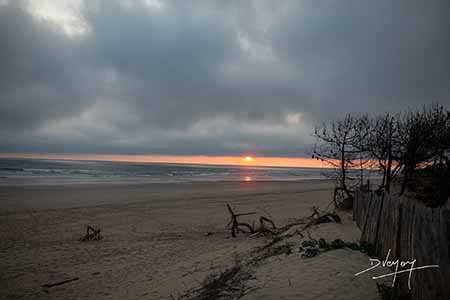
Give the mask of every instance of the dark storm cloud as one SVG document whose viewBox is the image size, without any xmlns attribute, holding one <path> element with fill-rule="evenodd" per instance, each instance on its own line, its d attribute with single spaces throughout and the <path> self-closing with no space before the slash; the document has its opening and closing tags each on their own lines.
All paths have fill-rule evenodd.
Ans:
<svg viewBox="0 0 450 300">
<path fill-rule="evenodd" d="M 143 1 L 88 1 L 80 14 L 88 29 L 86 33 L 70 37 L 56 25 L 32 16 L 17 1 L 0 7 L 0 124 L 1 152 L 82 152 L 192 154 L 239 154 L 246 152 L 269 155 L 304 155 L 309 149 L 311 129 L 314 123 L 348 111 L 388 111 L 420 106 L 432 102 L 450 105 L 450 22 L 448 16 L 450 5 L 444 1 L 396 1 L 330 1 L 279 2 L 259 1 L 178 1 L 164 2 L 161 8 L 148 7 Z"/>
<path fill-rule="evenodd" d="M 311 85 L 319 85 L 320 91 L 314 100 L 319 104 L 315 109 L 325 110 L 331 115 L 337 111 L 380 110 L 403 109 L 407 106 L 418 106 L 432 101 L 450 103 L 449 93 L 450 71 L 450 20 L 449 16 L 450 5 L 449 1 L 434 1 L 426 3 L 422 1 L 364 1 L 351 0 L 343 1 L 298 2 L 299 10 L 290 10 L 283 20 L 275 25 L 272 35 L 278 53 L 310 74 Z M 340 103 L 330 110 L 327 108 L 333 99 Z"/>
<path fill-rule="evenodd" d="M 0 41 L 1 45 L 0 58 L 0 129 L 4 135 L 10 130 L 22 130 L 26 131 L 33 127 L 37 126 L 49 119 L 62 117 L 80 112 L 87 103 L 95 99 L 95 94 L 91 93 L 83 76 L 83 70 L 79 63 L 74 57 L 78 47 L 77 43 L 68 39 L 54 28 L 44 23 L 37 24 L 16 4 L 11 4 L 11 7 L 0 7 Z"/>
</svg>

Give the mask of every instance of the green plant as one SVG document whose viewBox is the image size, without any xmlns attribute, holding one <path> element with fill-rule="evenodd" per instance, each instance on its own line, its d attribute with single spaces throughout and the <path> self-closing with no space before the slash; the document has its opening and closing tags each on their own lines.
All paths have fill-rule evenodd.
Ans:
<svg viewBox="0 0 450 300">
<path fill-rule="evenodd" d="M 322 238 L 317 241 L 315 240 L 304 240 L 299 248 L 299 252 L 302 253 L 302 257 L 312 257 L 317 256 L 320 252 L 324 252 L 334 250 L 347 248 L 355 251 L 359 251 L 366 254 L 370 254 L 373 253 L 373 246 L 367 243 L 363 242 L 359 244 L 354 242 L 349 241 L 345 241 L 341 239 L 337 239 L 330 241 L 326 240 Z"/>
</svg>

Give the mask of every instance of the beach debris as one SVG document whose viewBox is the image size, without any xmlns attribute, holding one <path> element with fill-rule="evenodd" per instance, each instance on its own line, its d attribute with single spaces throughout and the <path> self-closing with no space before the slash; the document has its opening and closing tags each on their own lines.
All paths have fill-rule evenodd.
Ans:
<svg viewBox="0 0 450 300">
<path fill-rule="evenodd" d="M 237 299 L 257 288 L 250 288 L 244 283 L 254 278 L 254 270 L 255 266 L 259 265 L 271 257 L 277 257 L 281 255 L 289 256 L 298 253 L 306 254 L 305 257 L 312 257 L 317 255 L 324 250 L 320 248 L 319 244 L 325 247 L 329 243 L 319 240 L 313 240 L 307 228 L 316 224 L 333 222 L 338 223 L 342 220 L 336 213 L 327 213 L 320 211 L 315 207 L 312 208 L 313 214 L 307 217 L 300 219 L 294 219 L 288 224 L 281 227 L 277 227 L 270 217 L 260 216 L 255 223 L 252 224 L 240 221 L 238 218 L 244 216 L 255 215 L 257 212 L 235 213 L 228 203 L 227 208 L 230 214 L 231 218 L 226 227 L 230 228 L 232 237 L 236 237 L 237 233 L 258 234 L 270 234 L 270 240 L 263 246 L 256 249 L 249 258 L 237 259 L 234 265 L 223 271 L 208 276 L 200 285 L 200 287 L 191 289 L 184 294 L 176 298 L 172 295 L 172 299 L 177 299 L 181 300 L 190 299 Z M 284 240 L 291 236 L 298 235 L 302 238 L 307 234 L 311 240 L 300 247 L 300 251 L 297 252 L 297 247 L 294 243 Z M 330 242 L 329 250 L 334 247 L 354 247 L 354 245 L 346 242 L 336 241 Z M 291 227 L 299 226 L 292 233 L 286 234 Z"/>
<path fill-rule="evenodd" d="M 231 230 L 232 237 L 236 237 L 237 233 L 241 232 L 243 233 L 256 234 L 260 234 L 264 235 L 269 234 L 273 234 L 271 235 L 277 234 L 277 228 L 274 222 L 269 218 L 264 216 L 260 216 L 258 220 L 259 220 L 259 227 L 255 226 L 255 221 L 251 224 L 244 222 L 239 222 L 237 218 L 241 216 L 257 214 L 255 212 L 241 213 L 237 214 L 232 210 L 230 205 L 228 203 L 227 205 L 228 210 L 231 216 L 231 221 L 227 224 L 226 228 L 230 228 Z"/>
<path fill-rule="evenodd" d="M 100 233 L 101 231 L 101 229 L 99 228 L 97 229 L 89 225 L 88 224 L 86 231 L 86 235 L 81 238 L 80 239 L 81 242 L 90 241 L 99 240 L 103 238 Z"/>
<path fill-rule="evenodd" d="M 230 205 L 228 203 L 227 206 L 229 212 L 231 216 L 231 220 L 230 221 L 226 226 L 228 229 L 231 224 L 231 231 L 232 237 L 236 237 L 237 232 L 250 233 L 254 233 L 254 228 L 250 224 L 243 222 L 238 222 L 238 217 L 246 215 L 253 215 L 257 213 L 255 212 L 241 213 L 238 214 L 234 213 Z"/>
<path fill-rule="evenodd" d="M 311 226 L 316 225 L 323 223 L 329 223 L 333 222 L 335 223 L 339 223 L 341 222 L 341 218 L 335 212 L 331 213 L 321 213 L 318 209 L 317 207 L 313 206 L 312 208 L 313 214 L 307 218 L 311 220 L 305 225 L 303 229 L 305 229 Z"/>
<path fill-rule="evenodd" d="M 257 212 L 240 213 L 236 214 L 228 203 L 227 208 L 231 216 L 231 219 L 225 228 L 230 228 L 232 237 L 236 237 L 239 232 L 243 233 L 259 235 L 280 235 L 287 231 L 292 227 L 299 225 L 303 225 L 300 231 L 297 230 L 293 233 L 302 235 L 301 231 L 303 231 L 314 225 L 317 225 L 323 223 L 340 223 L 341 219 L 335 211 L 331 212 L 322 212 L 315 206 L 312 207 L 312 214 L 308 217 L 302 219 L 294 220 L 293 222 L 289 223 L 282 227 L 277 227 L 273 221 L 269 218 L 264 216 L 259 216 L 259 228 L 254 223 L 250 224 L 245 222 L 238 221 L 238 217 L 248 215 L 253 215 Z"/>
<path fill-rule="evenodd" d="M 79 277 L 75 277 L 73 278 L 72 278 L 64 280 L 58 282 L 52 283 L 41 285 L 41 287 L 46 288 L 50 288 L 61 285 L 75 281 L 79 280 Z"/>
<path fill-rule="evenodd" d="M 237 299 L 242 297 L 254 289 L 244 285 L 245 282 L 251 279 L 255 278 L 246 267 L 238 263 L 234 264 L 234 265 L 219 273 L 209 275 L 203 282 L 199 288 L 192 289 L 185 294 L 177 298 L 180 299 L 197 299 L 201 300 L 214 299 Z M 172 300 L 176 298 L 172 296 Z"/>
<path fill-rule="evenodd" d="M 259 233 L 266 233 L 275 234 L 277 229 L 277 228 L 274 222 L 270 219 L 266 217 L 262 216 L 260 216 L 259 220 L 260 224 L 260 228 L 258 230 Z M 267 226 L 270 225 L 270 228 Z"/>
<path fill-rule="evenodd" d="M 336 223 L 340 223 L 341 219 L 334 209 L 332 213 L 320 211 L 317 207 L 313 206 L 312 209 L 313 213 L 310 216 L 303 218 L 292 219 L 290 222 L 283 226 L 278 228 L 275 232 L 276 235 L 282 235 L 284 239 L 290 237 L 294 235 L 298 235 L 302 237 L 304 236 L 303 234 L 309 227 L 323 223 L 329 223 L 333 222 Z M 288 231 L 293 227 L 299 227 L 292 232 Z"/>
</svg>

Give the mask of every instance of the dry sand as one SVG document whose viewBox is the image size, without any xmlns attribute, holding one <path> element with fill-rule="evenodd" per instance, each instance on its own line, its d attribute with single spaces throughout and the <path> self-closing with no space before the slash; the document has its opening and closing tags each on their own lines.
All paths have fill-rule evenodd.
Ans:
<svg viewBox="0 0 450 300">
<path fill-rule="evenodd" d="M 224 204 L 229 203 L 239 212 L 256 211 L 262 215 L 270 214 L 276 224 L 285 224 L 289 219 L 308 216 L 313 205 L 323 208 L 329 204 L 332 196 L 332 184 L 322 180 L 298 182 L 233 182 L 127 185 L 95 185 L 0 187 L 0 299 L 167 299 L 176 298 L 190 289 L 197 287 L 210 273 L 219 273 L 234 264 L 235 260 L 249 257 L 254 249 L 266 243 L 266 238 L 241 236 L 233 239 L 224 228 L 230 218 Z M 370 266 L 368 257 L 356 251 L 346 250 L 332 251 L 304 260 L 296 251 L 292 254 L 270 257 L 251 271 L 255 277 L 244 284 L 253 290 L 242 299 L 379 299 L 376 284 L 368 274 L 356 278 L 354 274 Z M 314 238 L 358 240 L 360 233 L 352 221 L 350 214 L 342 213 L 343 224 L 321 224 L 310 231 Z M 102 228 L 103 239 L 99 241 L 79 242 L 87 224 Z M 56 282 L 75 277 L 79 280 L 50 288 L 42 288 L 44 284 Z M 299 237 L 289 240 L 297 245 L 301 242 Z"/>
</svg>

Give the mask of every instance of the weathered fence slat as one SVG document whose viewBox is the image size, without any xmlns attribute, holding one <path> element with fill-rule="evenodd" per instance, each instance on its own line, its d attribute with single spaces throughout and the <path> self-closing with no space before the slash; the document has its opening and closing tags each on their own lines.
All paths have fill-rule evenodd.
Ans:
<svg viewBox="0 0 450 300">
<path fill-rule="evenodd" d="M 415 266 L 434 265 L 439 264 L 439 268 L 424 269 L 413 272 L 411 280 L 411 291 L 408 287 L 408 273 L 399 274 L 397 281 L 399 289 L 405 294 L 410 292 L 412 300 L 433 299 L 450 299 L 450 221 L 448 208 L 432 208 L 426 207 L 422 204 L 411 199 L 388 194 L 375 194 L 363 188 L 356 190 L 353 213 L 355 222 L 362 232 L 361 240 L 373 244 L 375 248 L 375 254 L 379 257 L 384 259 L 391 248 L 391 254 L 390 259 L 398 259 L 405 261 L 417 260 Z"/>
</svg>

